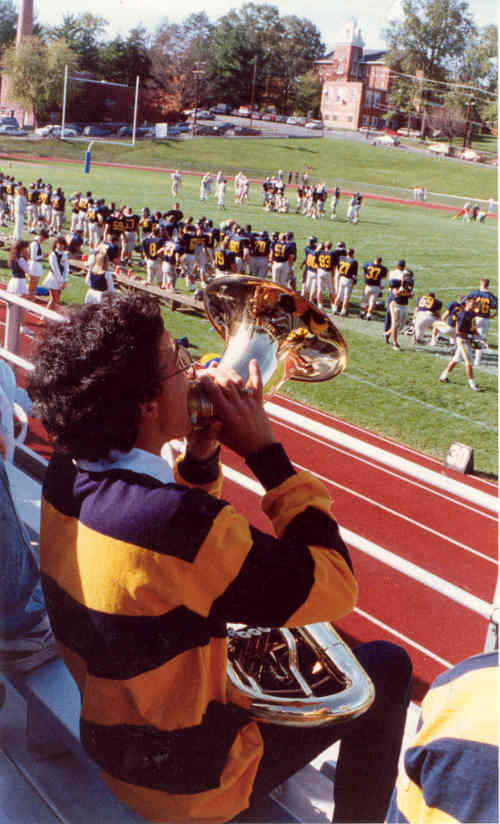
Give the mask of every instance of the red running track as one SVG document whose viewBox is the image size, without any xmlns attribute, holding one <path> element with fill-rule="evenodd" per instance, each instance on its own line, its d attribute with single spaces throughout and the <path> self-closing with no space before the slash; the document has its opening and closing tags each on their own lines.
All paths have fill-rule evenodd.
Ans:
<svg viewBox="0 0 500 824">
<path fill-rule="evenodd" d="M 341 447 L 275 418 L 274 429 L 296 467 L 310 469 L 325 482 L 332 496 L 334 513 L 339 525 L 488 602 L 492 602 L 497 578 L 497 516 L 491 512 Z M 382 638 L 400 643 L 406 648 L 414 663 L 415 677 L 414 699 L 420 699 L 436 675 L 447 666 L 483 649 L 487 626 L 485 619 L 443 595 L 353 547 L 349 546 L 360 589 L 358 605 L 355 611 L 338 623 L 338 627 L 351 644 Z M 279 396 L 278 404 L 412 461 L 439 472 L 441 467 L 438 461 L 387 439 L 372 434 L 298 403 Z M 258 496 L 232 481 L 225 480 L 224 494 L 260 528 L 269 530 L 269 523 L 261 511 Z M 460 481 L 496 496 L 497 485 L 477 478 L 459 476 Z M 250 477 L 244 464 L 226 451 L 223 462 Z"/>
</svg>

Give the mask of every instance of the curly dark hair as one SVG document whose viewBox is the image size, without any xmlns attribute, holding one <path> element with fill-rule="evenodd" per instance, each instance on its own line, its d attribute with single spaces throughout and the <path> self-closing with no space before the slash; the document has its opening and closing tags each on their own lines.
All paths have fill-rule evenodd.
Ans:
<svg viewBox="0 0 500 824">
<path fill-rule="evenodd" d="M 159 362 L 159 341 L 165 329 L 158 304 L 151 297 L 134 294 L 120 297 L 112 293 L 104 295 L 101 303 L 71 308 L 68 313 L 68 323 L 50 324 L 40 342 L 35 359 L 35 368 L 30 377 L 28 390 L 35 405 L 35 410 L 51 437 L 55 446 L 78 459 L 96 460 L 108 457 L 111 449 L 130 451 L 138 435 L 140 404 L 159 396 L 161 389 L 161 376 Z"/>
</svg>

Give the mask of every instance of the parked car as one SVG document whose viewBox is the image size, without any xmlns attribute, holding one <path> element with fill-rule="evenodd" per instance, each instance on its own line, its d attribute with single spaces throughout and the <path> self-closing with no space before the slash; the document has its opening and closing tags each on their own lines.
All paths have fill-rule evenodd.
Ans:
<svg viewBox="0 0 500 824">
<path fill-rule="evenodd" d="M 275 121 L 281 123 L 285 123 L 287 122 L 287 118 L 286 115 L 282 115 L 276 114 L 275 117 Z"/>
<path fill-rule="evenodd" d="M 397 130 L 397 134 L 401 136 L 414 137 L 420 137 L 420 130 L 415 130 L 402 127 Z M 433 134 L 433 137 L 437 137 L 441 134 Z"/>
<path fill-rule="evenodd" d="M 20 128 L 20 127 L 19 123 L 15 117 L 7 116 L 2 116 L 0 119 L 0 126 L 11 126 L 16 128 Z"/>
<path fill-rule="evenodd" d="M 226 134 L 236 136 L 253 136 L 261 134 L 260 130 L 245 126 L 233 126 L 232 130 L 227 131 Z"/>
<path fill-rule="evenodd" d="M 196 109 L 196 120 L 215 120 L 216 116 L 211 112 L 207 110 L 201 109 Z M 195 110 L 192 110 L 189 115 L 189 119 L 194 119 Z"/>
<path fill-rule="evenodd" d="M 470 149 L 465 149 L 459 153 L 458 157 L 461 159 L 473 162 L 484 162 L 485 159 L 483 155 L 474 150 L 469 148 Z"/>
<path fill-rule="evenodd" d="M 398 138 L 392 135 L 387 134 L 383 134 L 375 137 L 373 141 L 373 145 L 379 144 L 389 146 L 396 146 L 400 144 L 400 142 Z"/>
<path fill-rule="evenodd" d="M 237 115 L 238 114 L 242 116 L 248 116 L 250 113 L 250 108 L 247 106 L 240 106 L 237 111 Z"/>
<path fill-rule="evenodd" d="M 261 119 L 265 121 L 269 121 L 274 122 L 277 118 L 275 114 L 273 113 L 264 113 Z"/>
<path fill-rule="evenodd" d="M 137 138 L 141 138 L 154 136 L 154 132 L 151 128 L 142 126 L 137 126 L 135 134 Z M 117 135 L 122 137 L 129 136 L 133 135 L 133 126 L 122 126 L 117 130 Z"/>
<path fill-rule="evenodd" d="M 66 123 L 65 126 L 65 131 L 69 128 L 73 130 L 78 134 L 82 134 L 83 133 L 83 129 L 84 127 L 79 124 L 75 123 Z"/>
<path fill-rule="evenodd" d="M 322 121 L 316 120 L 310 120 L 305 123 L 305 128 L 318 130 L 322 130 L 324 128 L 323 125 Z"/>
<path fill-rule="evenodd" d="M 34 134 L 46 137 L 51 132 L 54 127 L 53 124 L 47 124 L 47 125 L 40 127 L 39 127 L 34 130 Z"/>
<path fill-rule="evenodd" d="M 19 137 L 27 135 L 29 133 L 25 130 L 11 125 L 0 125 L 0 134 L 2 135 Z"/>
<path fill-rule="evenodd" d="M 89 125 L 84 128 L 83 134 L 87 136 L 98 137 L 102 137 L 111 135 L 111 131 L 107 128 L 96 125 Z"/>
<path fill-rule="evenodd" d="M 210 111 L 216 114 L 227 114 L 231 111 L 231 107 L 229 104 L 225 103 L 219 103 L 212 107 Z"/>
<path fill-rule="evenodd" d="M 452 153 L 452 148 L 450 145 L 442 143 L 438 143 L 434 144 L 430 144 L 427 148 L 429 151 L 437 155 L 446 156 L 450 156 Z"/>
<path fill-rule="evenodd" d="M 230 130 L 235 128 L 235 124 L 233 122 L 227 121 L 217 122 L 217 127 L 219 131 L 219 132 L 224 133 L 228 132 Z"/>
<path fill-rule="evenodd" d="M 62 135 L 62 126 L 54 126 L 48 136 L 54 138 L 60 138 Z M 74 129 L 70 127 L 65 125 L 64 130 L 64 137 L 74 137 L 78 136 L 78 132 Z"/>
</svg>

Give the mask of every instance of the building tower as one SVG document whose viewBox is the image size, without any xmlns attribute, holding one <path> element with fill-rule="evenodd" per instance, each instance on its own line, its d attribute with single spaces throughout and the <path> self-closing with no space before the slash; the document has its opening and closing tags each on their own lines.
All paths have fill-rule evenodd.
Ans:
<svg viewBox="0 0 500 824">
<path fill-rule="evenodd" d="M 9 82 L 8 77 L 4 72 L 0 79 L 0 112 L 5 115 L 15 116 L 21 125 L 33 125 L 34 119 L 32 111 L 27 111 L 17 103 L 9 100 L 9 94 L 8 90 Z M 33 0 L 20 0 L 16 41 L 16 49 L 27 38 L 32 36 L 33 28 Z"/>
<path fill-rule="evenodd" d="M 20 6 L 18 18 L 18 22 L 16 42 L 17 47 L 26 38 L 31 36 L 33 31 L 33 0 L 20 0 Z"/>
</svg>

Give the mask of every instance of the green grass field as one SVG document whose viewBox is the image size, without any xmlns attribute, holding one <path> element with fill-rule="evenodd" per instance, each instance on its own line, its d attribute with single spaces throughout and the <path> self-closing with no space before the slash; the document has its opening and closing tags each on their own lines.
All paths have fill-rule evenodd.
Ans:
<svg viewBox="0 0 500 824">
<path fill-rule="evenodd" d="M 350 346 L 348 370 L 334 381 L 313 385 L 289 382 L 284 389 L 290 395 L 351 422 L 384 434 L 443 460 L 452 440 L 472 445 L 476 471 L 497 477 L 497 320 L 490 327 L 490 348 L 475 376 L 485 391 L 481 394 L 469 391 L 462 364 L 453 371 L 449 385 L 439 384 L 439 375 L 449 356 L 448 347 L 415 347 L 408 336 L 399 337 L 404 351 L 396 353 L 382 341 L 383 315 L 369 325 L 357 317 L 362 278 L 353 292 L 352 316 L 335 320 Z M 343 241 L 354 247 L 360 264 L 380 253 L 389 269 L 403 256 L 415 274 L 417 296 L 432 288 L 445 306 L 449 301 L 477 287 L 480 275 L 490 277 L 490 290 L 497 294 L 497 222 L 490 219 L 480 226 L 451 220 L 451 213 L 365 199 L 357 227 L 345 222 L 347 198 L 341 198 L 337 221 L 311 221 L 301 215 L 272 215 L 261 210 L 261 188 L 252 184 L 249 205 L 234 207 L 232 183 L 228 185 L 225 213 L 217 211 L 215 198 L 201 205 L 199 199 L 199 178 L 184 175 L 179 200 L 185 214 L 212 216 L 217 223 L 232 216 L 243 224 L 251 223 L 254 229 L 293 230 L 297 241 L 299 262 L 308 235 L 315 234 L 322 240 Z M 144 205 L 165 210 L 172 206 L 169 174 L 92 166 L 90 175 L 84 175 L 82 165 L 3 161 L 0 167 L 27 183 L 40 176 L 67 191 L 91 189 L 94 195 L 139 209 Z M 332 145 L 337 149 L 337 159 L 327 179 L 332 181 L 340 170 L 339 151 L 345 158 L 358 149 L 357 179 L 372 183 L 388 175 L 392 185 L 414 185 L 412 171 L 389 163 L 397 155 L 362 144 L 314 140 L 285 142 L 297 155 L 292 165 L 302 169 L 311 159 L 308 152 L 318 152 L 317 162 Z M 433 158 L 420 158 L 428 182 L 439 167 L 441 178 L 436 177 L 436 191 L 477 191 L 476 197 L 488 197 L 496 188 L 496 172 L 489 168 L 460 166 L 463 180 L 443 178 L 443 161 Z M 185 312 L 166 312 L 166 324 L 175 336 L 186 336 L 199 347 L 195 352 L 222 351 L 223 343 L 204 320 Z M 235 165 L 235 142 L 207 140 L 175 145 L 175 152 L 197 150 L 201 169 L 229 169 Z M 278 151 L 278 141 L 238 141 L 242 168 L 259 167 L 263 169 L 289 168 Z M 81 302 L 86 291 L 81 278 L 73 277 L 63 295 L 65 302 Z M 171 165 L 186 168 L 190 163 L 179 154 Z M 134 149 L 134 162 L 150 163 L 149 159 L 139 157 Z M 2 279 L 9 277 L 4 261 L 0 268 Z M 60 156 L 61 144 L 51 144 Z M 352 165 L 345 174 L 355 173 Z M 399 156 L 400 163 L 410 155 Z M 294 208 L 295 195 L 289 197 Z"/>
<path fill-rule="evenodd" d="M 377 147 L 359 141 L 315 138 L 301 139 L 244 139 L 199 138 L 195 140 L 141 141 L 134 147 L 94 141 L 91 158 L 96 161 L 201 171 L 223 169 L 229 174 L 241 168 L 251 175 L 274 173 L 279 169 L 301 171 L 307 167 L 311 178 L 325 179 L 330 185 L 334 182 L 358 183 L 413 189 L 416 185 L 425 187 L 429 191 L 486 200 L 497 193 L 497 172 L 493 166 L 466 164 L 457 161 L 409 151 L 402 148 Z M 12 152 L 79 160 L 82 164 L 88 142 L 18 139 L 2 140 L 0 134 L 0 152 Z"/>
</svg>

